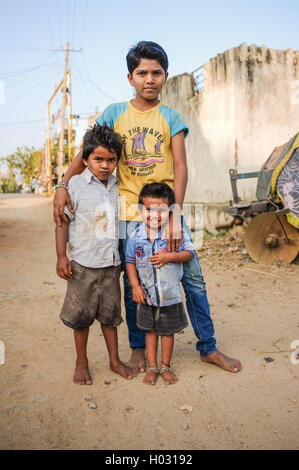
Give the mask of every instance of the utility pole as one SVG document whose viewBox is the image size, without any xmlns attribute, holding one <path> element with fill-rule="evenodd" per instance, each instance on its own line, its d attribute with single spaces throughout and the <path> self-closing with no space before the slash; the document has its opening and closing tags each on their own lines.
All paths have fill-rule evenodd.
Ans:
<svg viewBox="0 0 299 470">
<path fill-rule="evenodd" d="M 48 102 L 47 107 L 47 132 L 46 153 L 46 162 L 47 186 L 47 190 L 49 193 L 52 192 L 52 154 L 51 135 L 50 114 L 50 107 L 51 103 L 58 91 L 61 87 L 63 84 L 63 79 L 58 86 L 55 89 L 53 94 Z"/>
<path fill-rule="evenodd" d="M 64 139 L 65 117 L 65 111 L 67 99 L 67 91 L 66 93 L 67 85 L 67 76 L 68 66 L 69 48 L 69 44 L 67 41 L 66 49 L 65 64 L 63 84 L 62 93 L 63 93 L 61 111 L 60 131 L 58 149 L 57 159 L 57 163 L 58 183 L 60 183 L 62 179 L 64 160 Z"/>
<path fill-rule="evenodd" d="M 70 157 L 71 148 L 72 128 L 71 117 L 72 119 L 71 108 L 71 93 L 70 70 L 68 70 L 68 62 L 69 52 L 83 52 L 82 48 L 79 50 L 69 49 L 69 44 L 67 42 L 66 49 L 53 49 L 54 52 L 66 52 L 65 62 L 64 78 L 56 88 L 48 103 L 47 108 L 47 132 L 46 155 L 46 160 L 45 165 L 47 177 L 47 188 L 48 192 L 52 192 L 52 152 L 51 137 L 50 114 L 50 106 L 52 101 L 59 89 L 63 86 L 62 90 L 63 94 L 62 101 L 62 106 L 60 112 L 61 121 L 60 126 L 59 147 L 57 156 L 57 160 L 58 182 L 61 182 L 64 162 L 64 138 L 65 116 L 65 108 L 68 104 L 68 151 Z"/>
<path fill-rule="evenodd" d="M 69 164 L 72 160 L 72 153 L 71 155 L 72 149 L 72 113 L 71 92 L 71 74 L 70 70 L 68 70 L 67 75 L 67 95 L 68 115 L 67 127 L 68 129 L 68 158 Z"/>
</svg>

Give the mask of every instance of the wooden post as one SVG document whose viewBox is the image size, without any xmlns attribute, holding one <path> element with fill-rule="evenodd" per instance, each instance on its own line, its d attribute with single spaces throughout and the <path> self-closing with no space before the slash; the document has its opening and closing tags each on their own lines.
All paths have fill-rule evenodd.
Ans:
<svg viewBox="0 0 299 470">
<path fill-rule="evenodd" d="M 55 88 L 54 92 L 49 101 L 47 105 L 47 131 L 46 152 L 46 161 L 45 166 L 47 178 L 46 179 L 47 190 L 48 192 L 52 192 L 52 152 L 51 135 L 50 114 L 50 106 L 53 99 L 62 85 L 64 80 L 62 80 L 59 85 Z"/>
<path fill-rule="evenodd" d="M 72 160 L 72 137 L 73 139 L 72 132 L 72 112 L 71 91 L 71 74 L 70 70 L 68 70 L 67 75 L 67 95 L 68 115 L 68 119 L 67 123 L 68 131 L 68 154 L 69 164 Z"/>
<path fill-rule="evenodd" d="M 50 105 L 52 98 L 48 101 L 47 108 L 47 132 L 46 153 L 46 163 L 45 167 L 46 173 L 46 180 L 47 192 L 51 193 L 52 189 L 52 167 L 51 136 L 50 115 Z"/>
<path fill-rule="evenodd" d="M 67 75 L 68 65 L 69 47 L 69 43 L 67 43 L 66 48 L 65 65 L 63 85 L 62 92 L 63 94 L 62 98 L 61 115 L 59 143 L 58 148 L 57 161 L 58 183 L 60 183 L 62 179 L 64 160 L 64 139 L 65 117 L 65 110 L 67 98 L 66 90 L 67 86 Z"/>
</svg>

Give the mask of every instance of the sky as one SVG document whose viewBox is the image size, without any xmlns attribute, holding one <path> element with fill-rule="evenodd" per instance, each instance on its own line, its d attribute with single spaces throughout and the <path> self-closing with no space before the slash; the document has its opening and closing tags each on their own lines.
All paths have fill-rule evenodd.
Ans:
<svg viewBox="0 0 299 470">
<path fill-rule="evenodd" d="M 0 0 L 0 158 L 14 152 L 17 147 L 28 146 L 42 147 L 46 138 L 47 103 L 63 77 L 66 42 L 70 43 L 69 65 L 72 78 L 72 112 L 85 118 L 89 115 L 101 111 L 110 103 L 129 100 L 134 96 L 128 82 L 125 58 L 129 48 L 140 40 L 149 40 L 159 43 L 167 52 L 170 64 L 169 76 L 193 71 L 219 53 L 243 43 L 261 45 L 276 49 L 299 49 L 299 0 L 224 0 L 203 1 L 199 0 L 152 0 L 148 3 L 130 0 L 8 0 Z M 57 111 L 62 104 L 60 91 L 51 106 L 51 114 Z"/>
</svg>

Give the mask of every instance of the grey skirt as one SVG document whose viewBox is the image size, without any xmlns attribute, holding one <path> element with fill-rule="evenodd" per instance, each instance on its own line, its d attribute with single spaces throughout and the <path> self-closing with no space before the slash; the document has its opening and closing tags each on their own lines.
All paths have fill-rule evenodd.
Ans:
<svg viewBox="0 0 299 470">
<path fill-rule="evenodd" d="M 155 330 L 158 335 L 169 336 L 183 329 L 188 326 L 188 322 L 184 308 L 183 302 L 167 306 L 158 307 L 145 304 L 138 304 L 137 313 L 137 325 L 140 329 L 148 331 L 151 330 Z"/>
</svg>

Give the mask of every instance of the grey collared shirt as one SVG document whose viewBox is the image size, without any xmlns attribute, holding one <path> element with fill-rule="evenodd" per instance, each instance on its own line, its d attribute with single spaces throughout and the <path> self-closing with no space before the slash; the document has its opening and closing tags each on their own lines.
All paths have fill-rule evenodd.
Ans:
<svg viewBox="0 0 299 470">
<path fill-rule="evenodd" d="M 150 257 L 160 251 L 167 252 L 167 240 L 161 238 L 161 230 L 157 235 L 155 241 L 151 242 L 148 236 L 145 223 L 143 221 L 131 235 L 127 242 L 126 249 L 126 263 L 134 264 L 138 273 L 141 285 L 146 295 L 147 304 L 157 306 L 163 306 L 172 305 L 183 301 L 180 283 L 183 276 L 183 263 L 175 263 L 173 262 L 167 263 L 157 270 L 150 261 Z M 179 251 L 190 251 L 194 254 L 195 250 L 191 238 L 184 229 L 183 236 L 183 245 L 180 245 Z"/>
<path fill-rule="evenodd" d="M 84 172 L 71 178 L 68 185 L 68 190 L 74 211 L 73 215 L 65 205 L 64 211 L 71 220 L 69 226 L 68 246 L 70 259 L 75 261 L 85 267 L 98 268 L 110 266 L 116 266 L 121 263 L 118 245 L 119 200 L 117 179 L 112 174 L 107 181 L 107 188 L 87 167 Z"/>
</svg>

